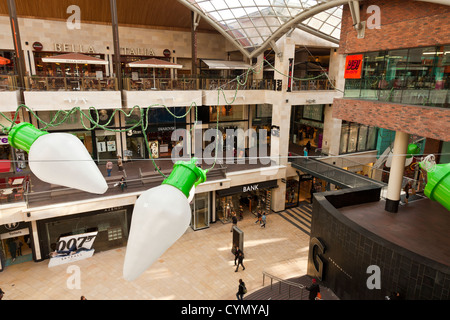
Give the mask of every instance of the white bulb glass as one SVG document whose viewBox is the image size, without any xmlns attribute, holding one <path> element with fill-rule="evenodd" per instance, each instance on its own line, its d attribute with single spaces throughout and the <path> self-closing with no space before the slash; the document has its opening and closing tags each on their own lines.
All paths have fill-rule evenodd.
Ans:
<svg viewBox="0 0 450 320">
<path fill-rule="evenodd" d="M 71 134 L 63 133 L 49 133 L 41 136 L 34 141 L 29 150 L 29 163 L 31 171 L 40 179 L 46 182 L 73 188 L 92 193 L 99 194 L 105 193 L 108 188 L 106 181 L 95 163 L 79 138 Z"/>
<path fill-rule="evenodd" d="M 164 184 L 146 191 L 137 199 L 134 207 L 123 270 L 123 276 L 126 280 L 131 281 L 137 278 L 148 268 L 171 246 L 184 234 L 190 223 L 191 217 L 191 209 L 187 198 L 185 194 L 175 187 L 171 185 Z"/>
</svg>

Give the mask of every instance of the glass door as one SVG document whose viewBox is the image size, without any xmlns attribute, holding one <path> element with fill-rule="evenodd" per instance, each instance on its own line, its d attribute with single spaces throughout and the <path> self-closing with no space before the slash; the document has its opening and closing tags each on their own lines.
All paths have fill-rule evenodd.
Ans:
<svg viewBox="0 0 450 320">
<path fill-rule="evenodd" d="M 209 192 L 205 192 L 207 193 L 196 194 L 193 201 L 191 203 L 191 211 L 192 213 L 191 226 L 193 230 L 197 230 L 207 228 L 209 227 L 209 214 L 210 200 Z"/>
</svg>

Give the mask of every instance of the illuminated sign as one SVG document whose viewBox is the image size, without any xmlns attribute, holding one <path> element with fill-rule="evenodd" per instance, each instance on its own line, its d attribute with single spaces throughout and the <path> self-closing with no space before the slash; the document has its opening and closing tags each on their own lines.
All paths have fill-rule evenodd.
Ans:
<svg viewBox="0 0 450 320">
<path fill-rule="evenodd" d="M 344 77 L 346 79 L 359 79 L 361 78 L 363 59 L 363 55 L 361 54 L 359 55 L 351 55 L 346 57 L 346 65 Z"/>
</svg>

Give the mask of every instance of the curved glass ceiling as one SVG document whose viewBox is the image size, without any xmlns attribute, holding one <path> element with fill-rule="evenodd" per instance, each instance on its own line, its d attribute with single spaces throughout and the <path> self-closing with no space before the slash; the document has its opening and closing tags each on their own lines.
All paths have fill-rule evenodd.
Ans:
<svg viewBox="0 0 450 320">
<path fill-rule="evenodd" d="M 181 1 L 214 24 L 216 28 L 232 40 L 250 56 L 259 48 L 266 45 L 271 40 L 275 40 L 283 35 L 288 30 L 300 24 L 306 27 L 335 40 L 339 40 L 342 14 L 342 1 L 334 0 L 183 0 Z"/>
</svg>

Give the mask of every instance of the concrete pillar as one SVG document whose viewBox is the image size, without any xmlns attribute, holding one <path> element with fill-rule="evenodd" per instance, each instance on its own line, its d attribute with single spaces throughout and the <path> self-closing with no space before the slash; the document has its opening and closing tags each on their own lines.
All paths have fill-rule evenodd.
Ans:
<svg viewBox="0 0 450 320">
<path fill-rule="evenodd" d="M 280 212 L 284 210 L 285 210 L 286 189 L 286 183 L 281 181 L 281 179 L 279 179 L 277 183 L 278 187 L 271 190 L 271 207 L 272 211 L 276 212 Z"/>
<path fill-rule="evenodd" d="M 272 125 L 273 131 L 267 134 L 271 134 L 270 145 L 270 156 L 271 160 L 277 164 L 282 165 L 288 165 L 289 140 L 290 122 L 291 109 L 291 105 L 286 100 L 286 96 L 280 93 L 280 99 L 276 99 L 280 102 L 272 105 Z"/>
<path fill-rule="evenodd" d="M 397 131 L 395 137 L 394 145 L 393 150 L 393 155 L 391 167 L 388 184 L 387 197 L 386 201 L 385 210 L 389 212 L 395 213 L 398 211 L 398 207 L 400 200 L 400 195 L 402 186 L 404 169 L 405 169 L 405 163 L 407 150 L 409 139 L 409 134 Z"/>
</svg>

